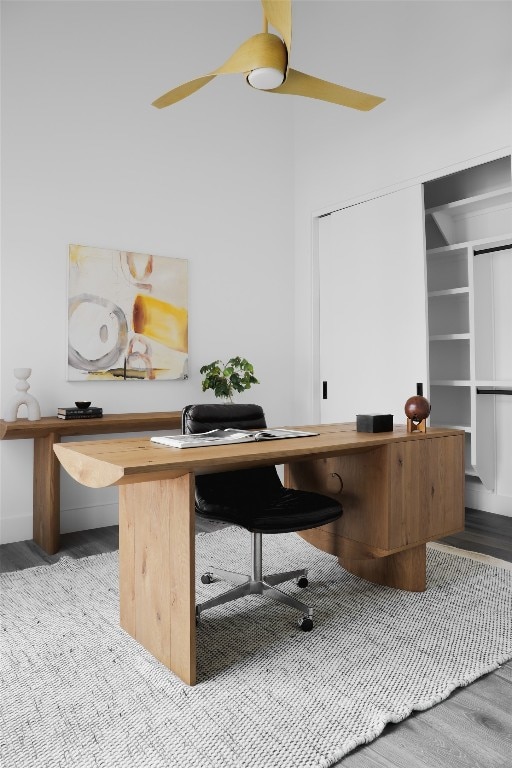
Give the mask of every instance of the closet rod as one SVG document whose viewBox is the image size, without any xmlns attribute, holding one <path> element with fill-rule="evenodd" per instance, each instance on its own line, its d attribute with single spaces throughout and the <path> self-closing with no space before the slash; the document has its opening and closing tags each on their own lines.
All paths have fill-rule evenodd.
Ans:
<svg viewBox="0 0 512 768">
<path fill-rule="evenodd" d="M 512 388 L 508 389 L 498 388 L 477 388 L 476 393 L 479 394 L 507 395 L 512 395 Z"/>
<path fill-rule="evenodd" d="M 512 248 L 512 244 L 507 244 L 500 246 L 492 247 L 480 250 L 476 250 L 474 251 L 474 255 L 478 255 L 482 254 L 491 253 L 504 250 L 510 249 Z"/>
</svg>

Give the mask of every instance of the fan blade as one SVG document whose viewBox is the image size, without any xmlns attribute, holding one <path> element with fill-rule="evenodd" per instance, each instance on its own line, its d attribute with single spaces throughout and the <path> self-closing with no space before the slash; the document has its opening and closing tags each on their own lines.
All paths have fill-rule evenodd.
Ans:
<svg viewBox="0 0 512 768">
<path fill-rule="evenodd" d="M 160 108 L 168 106 L 190 95 L 205 85 L 217 75 L 245 73 L 259 67 L 273 67 L 285 73 L 287 59 L 285 47 L 280 39 L 275 35 L 264 33 L 260 33 L 253 36 L 240 45 L 227 61 L 217 69 L 207 75 L 200 77 L 176 87 L 153 102 L 153 106 Z"/>
<path fill-rule="evenodd" d="M 267 20 L 281 35 L 285 43 L 288 54 L 288 58 L 290 57 L 292 28 L 291 17 L 291 0 L 261 0 L 264 13 Z"/>
<path fill-rule="evenodd" d="M 171 90 L 154 101 L 152 105 L 160 109 L 171 105 L 187 97 L 211 81 L 215 77 L 215 73 L 207 76 L 200 77 L 185 83 Z"/>
<path fill-rule="evenodd" d="M 278 87 L 266 92 L 273 93 L 283 93 L 313 98 L 352 108 L 364 111 L 372 110 L 386 99 L 347 88 L 309 75 L 289 68 L 286 80 Z"/>
</svg>

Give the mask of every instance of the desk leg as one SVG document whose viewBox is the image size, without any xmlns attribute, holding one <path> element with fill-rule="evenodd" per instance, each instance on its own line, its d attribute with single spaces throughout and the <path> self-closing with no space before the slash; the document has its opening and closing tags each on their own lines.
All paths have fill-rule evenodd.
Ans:
<svg viewBox="0 0 512 768">
<path fill-rule="evenodd" d="M 300 536 L 319 549 L 336 556 L 341 566 L 349 572 L 374 583 L 408 591 L 426 591 L 426 543 L 421 543 L 391 554 L 366 544 L 350 540 L 336 533 L 336 527 L 341 525 L 343 517 L 340 521 L 324 526 L 299 532 Z"/>
<path fill-rule="evenodd" d="M 119 520 L 120 616 L 121 626 L 153 655 L 187 684 L 194 685 L 196 680 L 195 631 L 195 549 L 194 478 L 192 473 L 175 478 L 119 486 Z"/>
<path fill-rule="evenodd" d="M 53 450 L 53 444 L 60 442 L 60 436 L 54 432 L 47 436 L 34 438 L 33 489 L 33 539 L 47 554 L 54 554 L 58 551 L 60 543 L 60 464 Z"/>
<path fill-rule="evenodd" d="M 351 573 L 374 583 L 399 589 L 416 592 L 426 591 L 426 544 L 422 544 L 382 557 L 359 559 L 354 559 L 344 556 L 339 556 L 338 559 L 341 566 Z"/>
</svg>

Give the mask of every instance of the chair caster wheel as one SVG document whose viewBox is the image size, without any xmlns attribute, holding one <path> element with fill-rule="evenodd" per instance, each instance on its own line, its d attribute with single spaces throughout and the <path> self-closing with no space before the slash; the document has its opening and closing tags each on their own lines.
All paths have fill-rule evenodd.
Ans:
<svg viewBox="0 0 512 768">
<path fill-rule="evenodd" d="M 299 621 L 298 623 L 300 628 L 304 631 L 311 631 L 313 628 L 313 620 L 308 616 L 303 616 Z"/>
<path fill-rule="evenodd" d="M 206 573 L 201 576 L 201 582 L 204 584 L 209 584 L 213 583 L 213 577 L 211 573 Z"/>
<path fill-rule="evenodd" d="M 302 576 L 297 579 L 297 584 L 300 588 L 304 588 L 308 586 L 309 583 L 307 578 L 306 576 Z"/>
</svg>

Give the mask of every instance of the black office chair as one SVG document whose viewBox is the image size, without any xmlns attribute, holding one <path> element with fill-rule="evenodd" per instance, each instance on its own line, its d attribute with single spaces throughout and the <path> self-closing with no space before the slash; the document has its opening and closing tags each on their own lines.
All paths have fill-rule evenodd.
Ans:
<svg viewBox="0 0 512 768">
<path fill-rule="evenodd" d="M 235 585 L 233 589 L 195 606 L 197 622 L 203 611 L 250 594 L 264 595 L 301 611 L 300 627 L 307 632 L 313 628 L 313 610 L 302 602 L 277 589 L 276 585 L 292 579 L 301 587 L 308 586 L 307 569 L 262 576 L 262 534 L 288 533 L 317 527 L 338 519 L 342 513 L 342 506 L 334 499 L 317 493 L 284 488 L 274 465 L 255 468 L 196 476 L 195 504 L 197 514 L 210 520 L 222 521 L 246 528 L 252 535 L 252 575 L 244 575 L 213 567 L 201 577 L 202 583 L 211 583 L 216 577 Z M 266 428 L 264 413 L 260 406 L 252 404 L 214 404 L 210 405 L 187 405 L 182 412 L 182 433 L 199 433 L 219 428 L 257 429 Z"/>
</svg>

